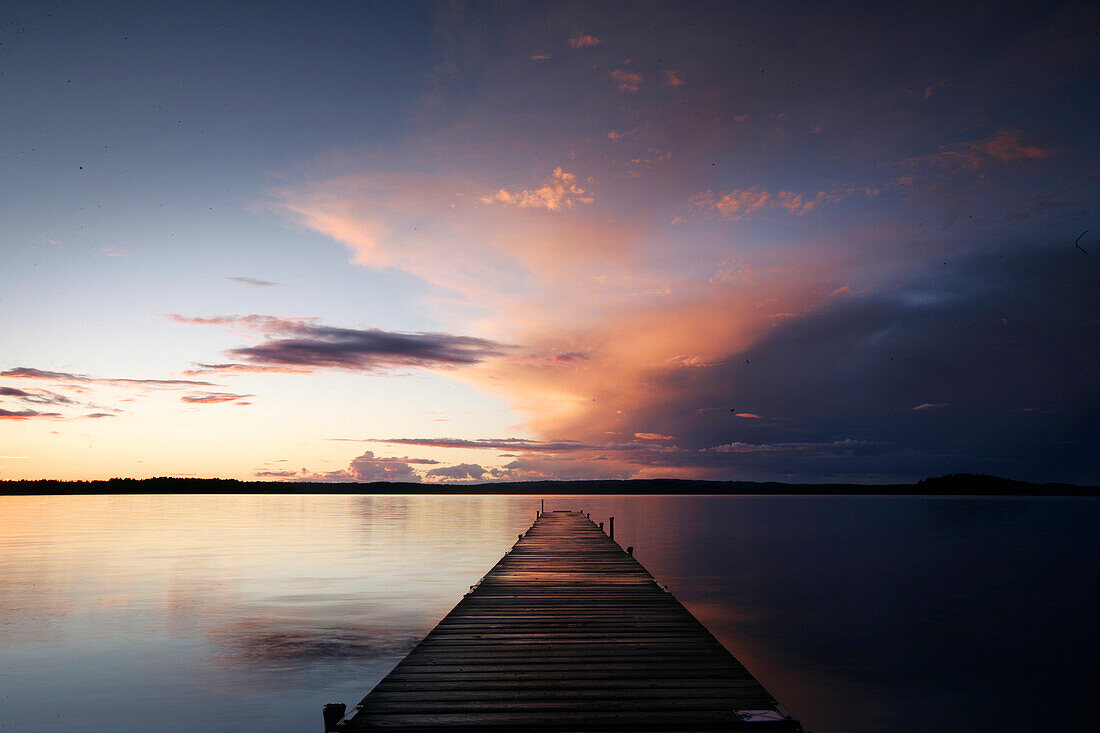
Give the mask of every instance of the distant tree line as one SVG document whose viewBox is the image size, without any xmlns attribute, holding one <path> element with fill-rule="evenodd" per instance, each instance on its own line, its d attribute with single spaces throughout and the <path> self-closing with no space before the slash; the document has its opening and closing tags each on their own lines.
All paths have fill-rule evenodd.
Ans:
<svg viewBox="0 0 1100 733">
<path fill-rule="evenodd" d="M 658 495 L 663 494 L 756 495 L 1026 495 L 1047 496 L 1062 495 L 1091 496 L 1100 494 L 1100 487 L 1053 483 L 1040 484 L 1017 481 L 986 475 L 956 473 L 922 480 L 911 484 L 799 484 L 772 482 L 734 482 L 670 479 L 464 483 L 432 484 L 388 482 L 356 483 L 249 481 L 233 479 L 181 477 L 130 478 L 84 481 L 36 480 L 0 481 L 0 494 L 17 495 L 89 494 L 418 494 L 517 494 L 546 495 L 561 494 Z"/>
</svg>

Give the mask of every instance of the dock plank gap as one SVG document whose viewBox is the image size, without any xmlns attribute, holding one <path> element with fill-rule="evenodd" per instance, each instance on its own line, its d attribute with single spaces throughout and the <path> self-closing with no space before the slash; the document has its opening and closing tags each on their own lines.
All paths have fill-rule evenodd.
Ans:
<svg viewBox="0 0 1100 733">
<path fill-rule="evenodd" d="M 540 512 L 534 524 L 458 604 L 359 704 L 346 711 L 344 704 L 325 706 L 325 731 L 475 731 L 803 731 L 800 725 L 676 598 L 660 586 L 645 568 L 582 512 Z"/>
</svg>

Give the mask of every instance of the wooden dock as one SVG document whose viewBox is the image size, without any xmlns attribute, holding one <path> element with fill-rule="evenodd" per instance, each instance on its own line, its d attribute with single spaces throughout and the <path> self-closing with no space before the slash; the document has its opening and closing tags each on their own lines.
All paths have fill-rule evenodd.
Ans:
<svg viewBox="0 0 1100 733">
<path fill-rule="evenodd" d="M 727 650 L 625 550 L 582 513 L 558 511 L 544 513 L 495 566 L 385 679 L 343 717 L 343 705 L 326 707 L 326 731 L 397 730 L 406 731 L 475 730 L 586 731 L 799 731 L 803 730 Z"/>
</svg>

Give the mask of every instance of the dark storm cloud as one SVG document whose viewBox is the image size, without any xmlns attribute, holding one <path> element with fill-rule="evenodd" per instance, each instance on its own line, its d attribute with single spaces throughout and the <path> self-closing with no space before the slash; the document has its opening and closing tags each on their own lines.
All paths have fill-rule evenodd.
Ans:
<svg viewBox="0 0 1100 733">
<path fill-rule="evenodd" d="M 445 334 L 411 334 L 323 327 L 303 327 L 299 338 L 273 340 L 259 346 L 234 349 L 227 353 L 250 363 L 364 370 L 398 367 L 443 367 L 475 364 L 490 356 L 502 354 L 501 346 L 488 340 Z"/>
<path fill-rule="evenodd" d="M 487 339 L 441 333 L 406 333 L 367 329 L 336 328 L 317 324 L 314 319 L 283 319 L 265 315 L 190 317 L 168 314 L 168 319 L 183 323 L 234 326 L 264 333 L 270 339 L 259 345 L 232 349 L 225 353 L 252 366 L 299 369 L 341 369 L 368 371 L 406 367 L 443 368 L 473 365 L 493 356 L 503 355 L 510 347 Z M 206 365 L 213 370 L 233 370 L 238 364 Z"/>
<path fill-rule="evenodd" d="M 629 418 L 675 436 L 685 450 L 724 446 L 729 467 L 753 466 L 763 454 L 786 451 L 780 470 L 810 475 L 824 467 L 833 473 L 927 474 L 967 470 L 1027 479 L 1094 482 L 1097 477 L 1096 443 L 1100 372 L 1095 368 L 1100 352 L 1100 280 L 1097 268 L 1070 245 L 1066 247 L 1021 247 L 984 251 L 890 291 L 842 297 L 827 311 L 791 320 L 745 352 L 712 367 L 667 371 L 660 379 L 663 400 Z M 708 409 L 716 403 L 725 403 L 774 419 L 746 421 L 727 411 Z M 829 451 L 824 447 L 865 440 L 874 450 Z M 817 445 L 812 462 L 797 445 Z"/>
</svg>

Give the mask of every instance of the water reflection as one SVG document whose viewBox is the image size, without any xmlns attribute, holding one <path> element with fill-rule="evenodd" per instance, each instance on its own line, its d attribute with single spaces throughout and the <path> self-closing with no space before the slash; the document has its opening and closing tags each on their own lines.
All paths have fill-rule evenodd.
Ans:
<svg viewBox="0 0 1100 733">
<path fill-rule="evenodd" d="M 171 727 L 210 730 L 310 730 L 318 728 L 320 704 L 335 700 L 354 703 L 435 624 L 533 521 L 537 497 L 162 496 L 0 497 L 0 721 L 12 730 L 142 730 L 171 719 Z M 616 537 L 693 611 L 773 693 L 817 733 L 926 729 L 933 709 L 936 730 L 1031 730 L 1018 705 L 1025 698 L 1050 727 L 1084 726 L 1086 693 L 1096 686 L 1097 561 L 1093 537 L 1100 524 L 1097 500 L 774 497 L 554 497 L 546 508 L 585 509 L 598 521 L 616 516 Z"/>
</svg>

